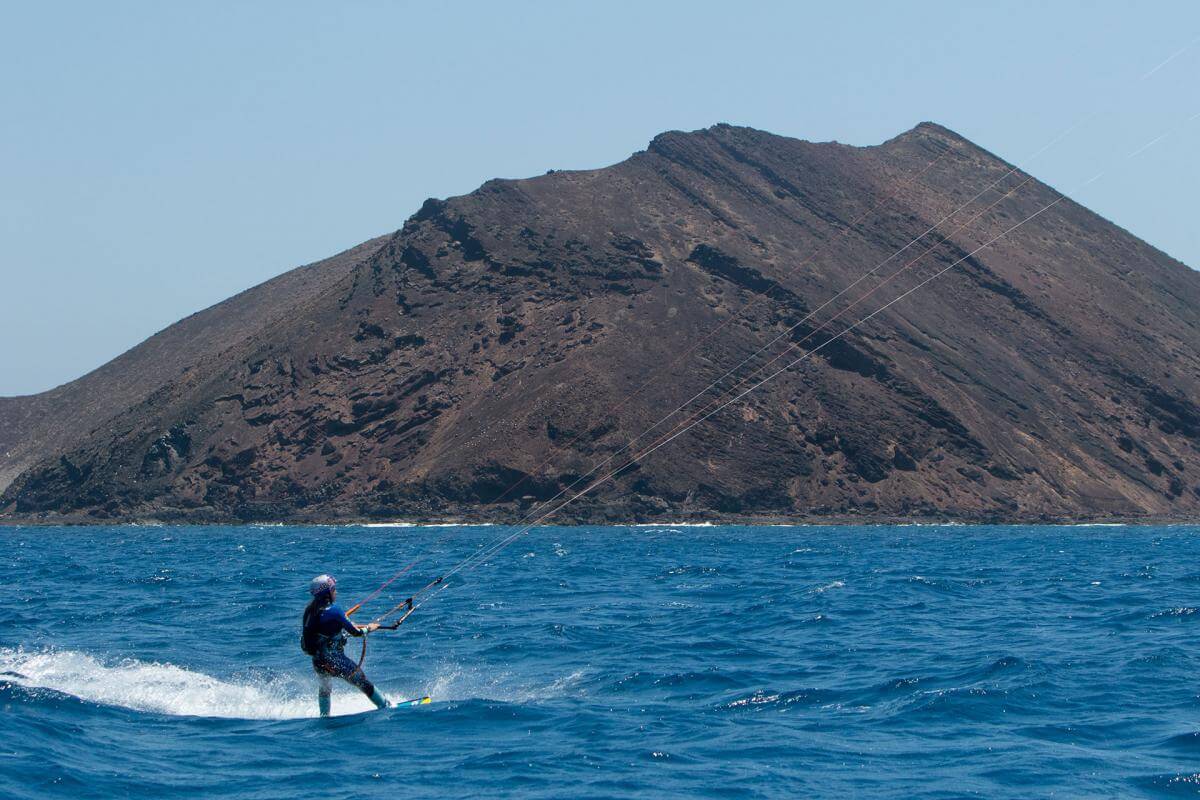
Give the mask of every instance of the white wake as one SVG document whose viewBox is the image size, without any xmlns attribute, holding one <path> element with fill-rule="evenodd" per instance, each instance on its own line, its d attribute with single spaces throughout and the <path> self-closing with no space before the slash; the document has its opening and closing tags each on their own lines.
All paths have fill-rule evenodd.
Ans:
<svg viewBox="0 0 1200 800">
<path fill-rule="evenodd" d="M 284 720 L 317 717 L 317 684 L 314 677 L 281 675 L 220 678 L 169 663 L 124 659 L 104 659 L 79 651 L 51 649 L 0 648 L 0 680 L 35 691 L 41 689 L 67 694 L 86 702 L 167 715 L 255 720 Z M 509 673 L 488 668 L 468 668 L 445 661 L 434 668 L 431 676 L 396 692 L 384 692 L 393 702 L 430 695 L 437 701 L 476 699 L 525 704 L 586 692 L 581 685 L 587 674 L 582 670 L 534 682 L 520 681 Z M 375 710 L 373 704 L 354 687 L 335 679 L 332 709 L 334 717 Z"/>
<path fill-rule="evenodd" d="M 132 659 L 104 661 L 85 653 L 67 650 L 27 651 L 21 648 L 0 648 L 0 674 L 0 679 L 31 689 L 46 689 L 68 694 L 87 702 L 169 715 L 245 719 L 291 719 L 317 716 L 316 681 L 289 677 L 250 678 L 225 680 L 168 663 L 148 662 Z M 357 689 L 337 682 L 334 689 L 333 715 L 344 715 L 373 710 L 374 706 Z"/>
</svg>

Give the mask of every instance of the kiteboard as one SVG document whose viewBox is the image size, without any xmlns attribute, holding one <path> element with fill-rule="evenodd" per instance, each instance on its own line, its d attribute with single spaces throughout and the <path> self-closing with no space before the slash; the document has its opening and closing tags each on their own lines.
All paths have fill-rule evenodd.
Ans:
<svg viewBox="0 0 1200 800">
<path fill-rule="evenodd" d="M 393 704 L 396 707 L 408 707 L 426 705 L 431 703 L 431 697 L 427 696 L 414 699 L 398 701 Z"/>
</svg>

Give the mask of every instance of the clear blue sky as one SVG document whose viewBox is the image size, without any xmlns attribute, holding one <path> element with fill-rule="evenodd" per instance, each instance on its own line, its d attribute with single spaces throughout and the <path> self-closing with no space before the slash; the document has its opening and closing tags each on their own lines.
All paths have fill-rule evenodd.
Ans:
<svg viewBox="0 0 1200 800">
<path fill-rule="evenodd" d="M 556 168 L 592 168 L 621 160 L 663 130 L 701 128 L 722 120 L 807 139 L 875 144 L 927 119 L 942 123 L 1017 164 L 1074 122 L 1084 121 L 1066 140 L 1027 165 L 1032 173 L 1065 190 L 1200 109 L 1200 42 L 1144 81 L 1142 75 L 1200 35 L 1200 2 L 857 3 L 524 3 L 280 2 L 230 3 L 5 2 L 0 46 L 0 396 L 36 392 L 75 378 L 178 319 L 267 278 L 399 227 L 426 197 L 466 193 L 490 177 L 524 177 Z M 1192 266 L 1200 266 L 1198 207 L 1200 119 L 1076 195 L 1077 199 Z"/>
</svg>

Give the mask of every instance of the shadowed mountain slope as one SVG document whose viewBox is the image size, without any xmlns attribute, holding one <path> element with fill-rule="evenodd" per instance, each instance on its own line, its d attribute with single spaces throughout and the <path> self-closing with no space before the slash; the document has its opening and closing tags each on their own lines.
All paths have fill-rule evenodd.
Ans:
<svg viewBox="0 0 1200 800">
<path fill-rule="evenodd" d="M 302 306 L 328 288 L 381 246 L 386 238 L 377 238 L 320 262 L 292 270 L 174 324 L 100 368 L 79 379 L 38 395 L 0 398 L 0 491 L 33 462 L 79 442 L 116 414 L 145 399 L 156 390 L 176 380 L 188 370 L 202 368 L 202 364 L 219 364 L 231 348 L 249 337 L 269 328 L 280 315 Z"/>
<path fill-rule="evenodd" d="M 1200 275 L 1075 203 L 1064 201 L 973 256 L 963 257 L 1056 198 L 1056 192 L 944 128 L 927 123 L 877 147 L 805 142 L 727 125 L 657 136 L 646 150 L 610 168 L 489 182 L 467 196 L 427 202 L 398 232 L 325 262 L 300 269 L 181 322 L 88 376 L 42 396 L 0 400 L 1 510 L 6 519 L 304 520 L 383 517 L 509 519 L 556 494 L 777 335 L 797 326 L 750 367 L 798 345 L 775 369 L 950 263 L 958 266 L 573 504 L 560 519 L 667 519 L 687 516 L 1014 519 L 1193 518 L 1200 506 Z M 827 307 L 821 305 L 949 215 L 949 220 Z M 821 330 L 821 324 L 885 280 L 872 296 Z"/>
</svg>

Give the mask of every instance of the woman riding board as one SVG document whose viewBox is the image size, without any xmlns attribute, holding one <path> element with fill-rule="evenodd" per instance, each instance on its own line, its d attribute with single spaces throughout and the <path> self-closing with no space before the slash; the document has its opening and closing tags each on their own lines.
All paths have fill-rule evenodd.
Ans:
<svg viewBox="0 0 1200 800">
<path fill-rule="evenodd" d="M 335 578 L 321 574 L 312 580 L 309 591 L 313 598 L 304 611 L 301 644 L 303 651 L 312 657 L 313 667 L 319 678 L 319 708 L 321 716 L 329 716 L 331 707 L 332 677 L 342 678 L 358 688 L 379 708 L 385 708 L 390 704 L 367 678 L 359 666 L 344 653 L 347 635 L 360 637 L 378 629 L 378 623 L 370 623 L 362 627 L 356 626 L 340 608 L 334 604 L 337 595 Z"/>
</svg>

